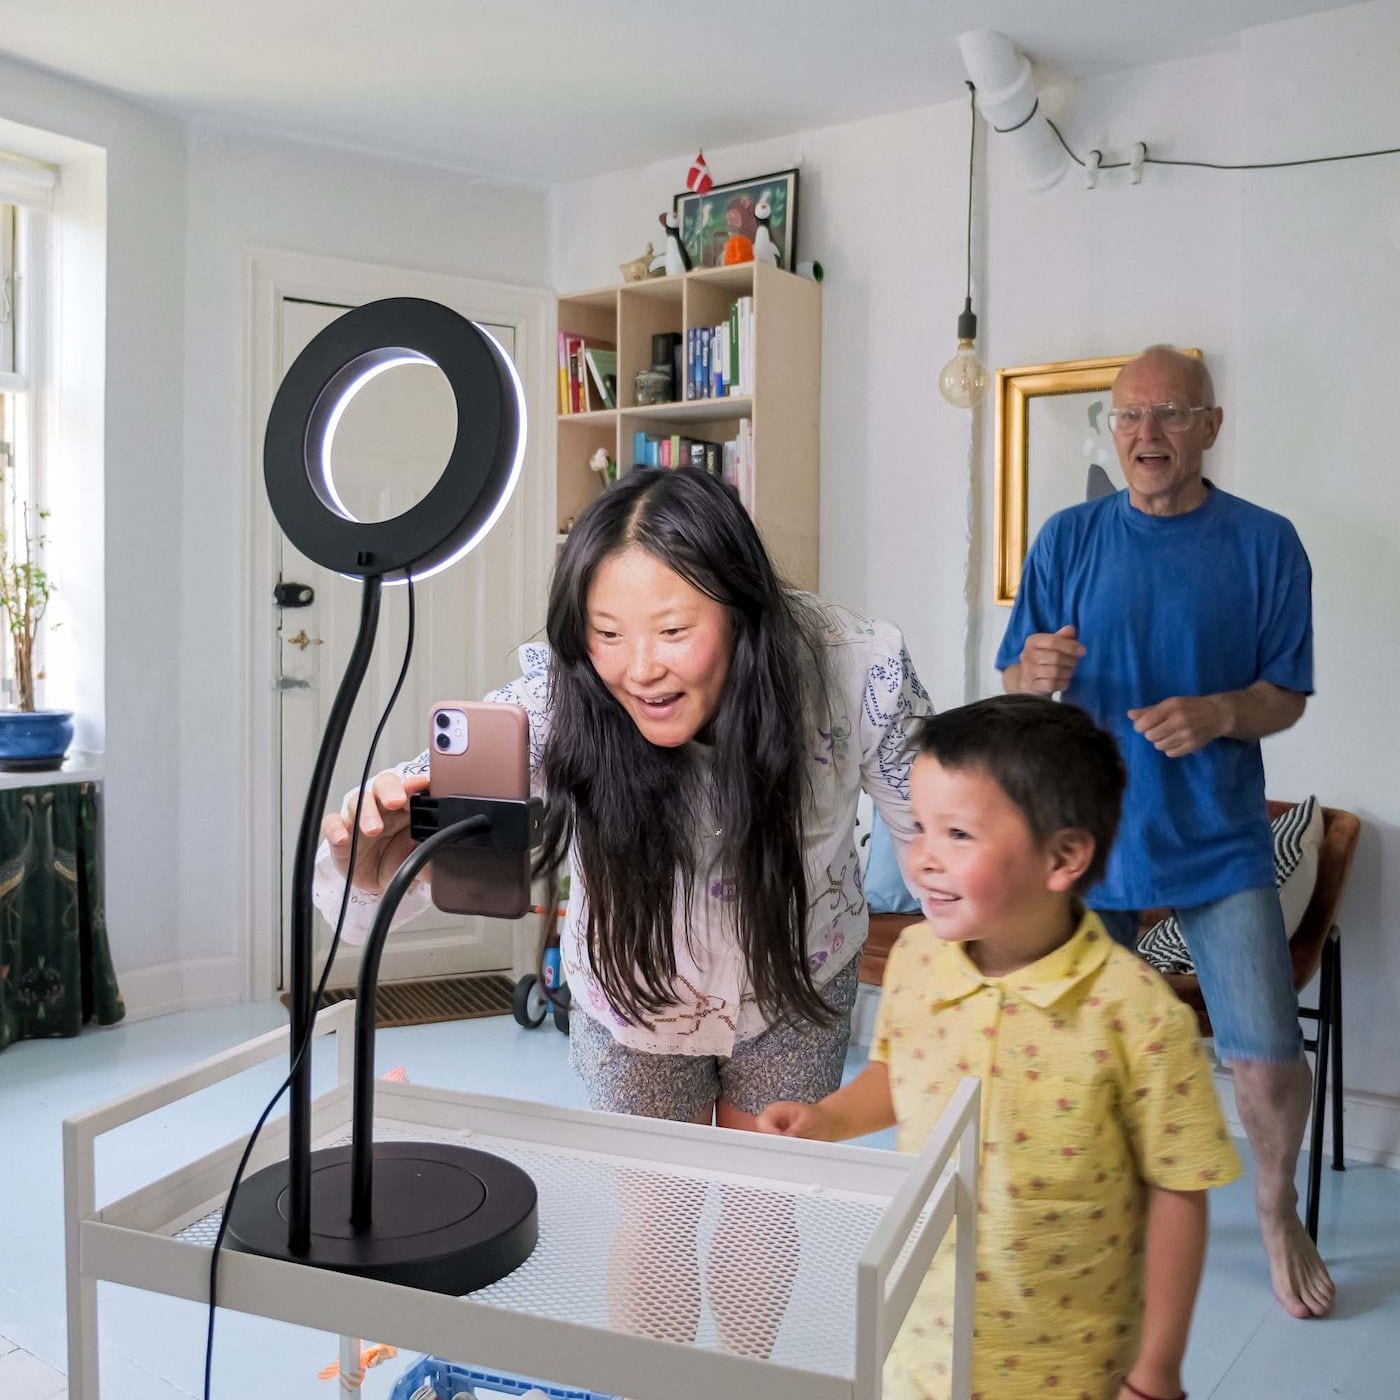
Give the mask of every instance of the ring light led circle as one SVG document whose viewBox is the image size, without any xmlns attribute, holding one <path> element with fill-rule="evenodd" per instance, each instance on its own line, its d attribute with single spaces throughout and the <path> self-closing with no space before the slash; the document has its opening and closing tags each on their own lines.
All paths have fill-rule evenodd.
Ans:
<svg viewBox="0 0 1400 1400">
<path fill-rule="evenodd" d="M 390 298 L 353 309 L 320 332 L 292 363 L 274 400 L 263 446 L 265 485 L 277 521 L 292 544 L 314 562 L 349 577 L 380 576 L 386 583 L 425 578 L 447 567 L 470 551 L 489 531 L 510 500 L 523 466 L 526 420 L 523 388 L 513 363 L 493 336 L 449 308 L 419 298 Z M 330 470 L 331 445 L 337 425 L 353 395 L 372 378 L 399 363 L 435 364 L 446 379 L 456 402 L 457 432 L 448 460 L 436 484 L 418 503 L 391 519 L 373 522 L 355 520 L 336 493 Z"/>
</svg>

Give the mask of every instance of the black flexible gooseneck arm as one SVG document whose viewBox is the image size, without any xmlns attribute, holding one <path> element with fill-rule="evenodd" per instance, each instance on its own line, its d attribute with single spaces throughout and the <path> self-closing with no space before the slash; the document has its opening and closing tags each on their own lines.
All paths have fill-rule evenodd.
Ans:
<svg viewBox="0 0 1400 1400">
<path fill-rule="evenodd" d="M 327 805 L 335 762 L 372 654 L 380 609 L 382 577 L 374 575 L 364 577 L 359 628 L 354 647 L 333 703 L 312 774 L 295 852 L 291 914 L 290 1052 L 293 1059 L 289 1114 L 288 1247 L 292 1255 L 306 1255 L 310 1249 L 311 1149 L 311 1055 L 298 1053 L 314 1021 L 316 1009 L 313 1005 L 313 917 L 312 888 L 321 821 Z"/>
</svg>

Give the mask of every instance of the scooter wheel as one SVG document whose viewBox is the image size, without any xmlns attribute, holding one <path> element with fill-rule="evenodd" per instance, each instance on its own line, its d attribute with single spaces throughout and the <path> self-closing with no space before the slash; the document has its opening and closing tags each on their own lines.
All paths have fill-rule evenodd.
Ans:
<svg viewBox="0 0 1400 1400">
<path fill-rule="evenodd" d="M 528 974 L 517 981 L 513 996 L 513 1016 L 522 1027 L 533 1029 L 541 1025 L 545 1019 L 549 1009 L 549 1003 L 536 975 Z"/>
</svg>

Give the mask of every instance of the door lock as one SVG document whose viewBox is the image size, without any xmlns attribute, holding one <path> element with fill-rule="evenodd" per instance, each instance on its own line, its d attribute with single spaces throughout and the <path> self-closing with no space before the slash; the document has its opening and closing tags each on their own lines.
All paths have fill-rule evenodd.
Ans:
<svg viewBox="0 0 1400 1400">
<path fill-rule="evenodd" d="M 301 583 L 279 581 L 274 587 L 274 599 L 276 606 L 284 609 L 310 606 L 315 597 L 314 589 L 309 585 Z"/>
</svg>

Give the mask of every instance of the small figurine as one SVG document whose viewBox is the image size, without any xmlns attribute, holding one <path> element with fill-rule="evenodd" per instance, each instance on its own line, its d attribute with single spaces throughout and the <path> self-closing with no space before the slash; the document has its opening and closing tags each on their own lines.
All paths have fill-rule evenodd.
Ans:
<svg viewBox="0 0 1400 1400">
<path fill-rule="evenodd" d="M 589 460 L 588 464 L 591 470 L 599 474 L 605 486 L 611 484 L 617 480 L 617 467 L 605 448 L 599 447 Z"/>
<path fill-rule="evenodd" d="M 655 256 L 654 244 L 650 240 L 644 253 L 639 257 L 623 263 L 619 265 L 624 282 L 637 282 L 645 279 Z"/>
<path fill-rule="evenodd" d="M 682 275 L 691 270 L 692 265 L 690 257 L 679 235 L 679 222 L 676 214 L 673 209 L 658 216 L 661 224 L 666 231 L 665 271 L 668 276 Z"/>
<path fill-rule="evenodd" d="M 342 1392 L 358 1391 L 363 1385 L 365 1371 L 391 1360 L 397 1356 L 397 1349 L 394 1345 L 374 1343 L 367 1346 L 359 1354 L 358 1367 L 347 1371 L 343 1377 L 341 1363 L 337 1361 L 321 1369 L 318 1373 L 319 1380 L 331 1380 L 342 1376 L 340 1388 Z"/>
<path fill-rule="evenodd" d="M 722 265 L 733 265 L 755 260 L 753 241 L 741 233 L 729 236 L 724 246 L 722 257 Z"/>
<path fill-rule="evenodd" d="M 781 258 L 778 249 L 771 236 L 769 227 L 772 209 L 766 190 L 755 206 L 753 212 L 756 225 L 756 231 L 753 242 L 753 257 L 756 262 L 766 263 L 775 267 L 781 265 Z"/>
</svg>

